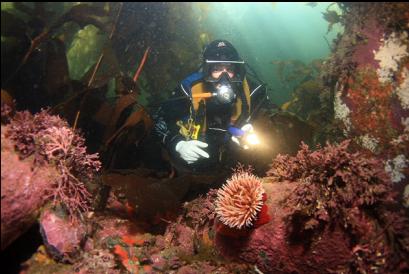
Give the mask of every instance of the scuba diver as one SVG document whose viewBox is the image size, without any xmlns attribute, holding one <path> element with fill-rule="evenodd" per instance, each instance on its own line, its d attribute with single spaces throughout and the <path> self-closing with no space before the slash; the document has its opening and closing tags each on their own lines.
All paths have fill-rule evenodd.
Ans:
<svg viewBox="0 0 409 274">
<path fill-rule="evenodd" d="M 171 163 L 179 173 L 189 173 L 214 172 L 225 166 L 230 156 L 231 164 L 235 165 L 231 151 L 250 149 L 253 145 L 257 145 L 258 140 L 253 127 L 250 122 L 253 115 L 268 99 L 265 85 L 254 75 L 258 83 L 254 84 L 247 76 L 245 63 L 231 43 L 225 40 L 216 40 L 205 46 L 201 69 L 185 78 L 173 92 L 171 97 L 163 104 L 153 116 L 154 122 L 154 133 L 169 153 Z"/>
</svg>

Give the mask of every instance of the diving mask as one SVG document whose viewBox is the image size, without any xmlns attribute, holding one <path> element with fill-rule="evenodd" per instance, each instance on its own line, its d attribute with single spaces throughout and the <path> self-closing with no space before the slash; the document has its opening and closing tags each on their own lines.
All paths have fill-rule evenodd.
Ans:
<svg viewBox="0 0 409 274">
<path fill-rule="evenodd" d="M 222 63 L 218 64 L 216 64 L 212 67 L 211 72 L 211 77 L 216 80 L 219 80 L 221 77 L 223 73 L 227 73 L 228 77 L 232 80 L 235 75 L 235 70 L 234 66 L 230 64 L 226 65 Z"/>
<path fill-rule="evenodd" d="M 240 83 L 244 80 L 245 70 L 244 61 L 226 61 L 206 60 L 203 66 L 203 72 L 205 76 L 204 80 L 207 82 L 215 82 L 219 81 L 223 74 L 223 73 L 227 73 L 231 82 L 233 83 L 237 82 Z"/>
</svg>

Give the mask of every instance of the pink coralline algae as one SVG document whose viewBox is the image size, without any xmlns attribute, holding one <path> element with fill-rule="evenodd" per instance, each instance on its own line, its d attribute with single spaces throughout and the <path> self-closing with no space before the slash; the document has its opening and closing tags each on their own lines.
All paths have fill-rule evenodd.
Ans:
<svg viewBox="0 0 409 274">
<path fill-rule="evenodd" d="M 53 127 L 45 129 L 40 139 L 40 145 L 42 149 L 47 157 L 48 161 L 55 163 L 61 175 L 56 182 L 56 188 L 54 192 L 54 201 L 62 200 L 71 216 L 85 212 L 90 211 L 91 195 L 86 188 L 84 181 L 92 180 L 94 174 L 100 167 L 97 154 L 90 155 L 86 153 L 86 148 L 84 144 L 84 139 L 67 127 Z"/>
<path fill-rule="evenodd" d="M 301 183 L 294 193 L 295 203 L 309 216 L 310 220 L 305 223 L 305 229 L 311 228 L 316 226 L 321 222 L 328 222 L 330 218 L 345 220 L 345 225 L 348 225 L 348 221 L 349 210 L 353 210 L 357 207 L 372 206 L 376 203 L 392 201 L 391 189 L 391 185 L 380 161 L 374 158 L 368 158 L 363 154 L 358 152 L 352 153 L 347 150 L 350 141 L 345 141 L 338 145 L 327 144 L 327 146 L 314 151 L 310 151 L 307 145 L 303 143 L 300 150 L 295 157 L 281 155 L 275 159 L 267 175 L 274 178 L 281 180 L 297 181 Z"/>
<path fill-rule="evenodd" d="M 398 135 L 402 128 L 400 121 L 396 122 L 397 118 L 393 116 L 398 114 L 398 108 L 392 108 L 394 94 L 392 85 L 388 83 L 381 83 L 379 80 L 375 70 L 367 67 L 360 69 L 349 79 L 346 100 L 347 104 L 351 110 L 350 116 L 353 129 L 355 134 L 362 135 L 368 134 L 380 140 L 380 144 L 385 144 Z"/>
<path fill-rule="evenodd" d="M 48 191 L 53 199 L 55 205 L 61 201 L 72 217 L 77 216 L 83 212 L 90 210 L 91 196 L 84 183 L 91 181 L 101 165 L 96 154 L 87 154 L 84 139 L 70 128 L 67 122 L 56 116 L 49 115 L 45 109 L 39 113 L 34 115 L 26 111 L 16 113 L 15 117 L 6 128 L 5 135 L 15 142 L 15 148 L 19 153 L 21 158 L 26 158 L 33 155 L 37 164 L 42 164 L 46 162 L 55 166 L 59 174 L 52 188 Z"/>
<path fill-rule="evenodd" d="M 15 145 L 15 149 L 19 152 L 21 158 L 23 159 L 32 155 L 35 154 L 36 158 L 39 156 L 39 150 L 37 149 L 35 140 L 37 136 L 41 136 L 42 131 L 52 127 L 68 127 L 68 123 L 57 116 L 52 116 L 48 114 L 46 110 L 42 110 L 42 111 L 35 115 L 33 115 L 27 111 L 17 112 L 14 117 L 10 124 L 8 125 L 5 133 L 5 137 L 10 139 L 14 141 Z"/>
<path fill-rule="evenodd" d="M 362 25 L 361 29 L 355 30 L 357 34 L 357 45 L 353 54 L 353 60 L 357 63 L 358 67 L 364 67 L 370 65 L 375 68 L 379 68 L 379 64 L 374 58 L 374 52 L 378 51 L 381 45 L 381 39 L 383 35 L 384 31 L 380 25 L 375 21 L 375 18 L 372 18 Z"/>
<path fill-rule="evenodd" d="M 390 179 L 385 173 L 382 161 L 368 157 L 364 153 L 359 151 L 352 153 L 348 148 L 351 141 L 347 140 L 337 145 L 328 144 L 323 148 L 318 147 L 315 151 L 310 151 L 307 145 L 302 144 L 301 149 L 295 157 L 279 155 L 273 162 L 267 175 L 275 181 L 288 182 L 296 186 L 286 200 L 287 207 L 292 209 L 288 219 L 291 225 L 288 230 L 292 239 L 313 239 L 320 236 L 328 227 L 341 227 L 346 235 L 352 239 L 351 253 L 354 257 L 349 266 L 354 273 L 368 273 L 375 268 L 382 272 L 395 273 L 409 267 L 404 258 L 409 255 L 409 222 L 403 211 L 399 207 Z"/>
<path fill-rule="evenodd" d="M 360 151 L 352 152 L 348 145 L 351 141 L 347 140 L 337 145 L 327 144 L 324 148 L 319 147 L 315 150 L 311 150 L 304 143 L 296 156 L 279 155 L 273 162 L 263 187 L 268 198 L 265 203 L 272 220 L 243 237 L 234 238 L 220 237 L 216 227 L 215 242 L 218 250 L 223 257 L 241 260 L 254 265 L 263 273 L 406 273 L 409 268 L 407 261 L 409 254 L 409 222 L 395 198 L 391 183 L 384 171 L 382 162 Z"/>
</svg>

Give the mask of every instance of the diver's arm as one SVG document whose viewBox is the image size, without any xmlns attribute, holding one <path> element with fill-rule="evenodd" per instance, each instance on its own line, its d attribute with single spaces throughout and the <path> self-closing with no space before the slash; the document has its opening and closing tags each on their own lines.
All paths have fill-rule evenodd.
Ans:
<svg viewBox="0 0 409 274">
<path fill-rule="evenodd" d="M 183 120 L 187 120 L 190 114 L 191 101 L 190 97 L 182 95 L 181 91 L 175 91 L 172 95 L 170 99 L 163 104 L 154 117 L 155 123 L 154 131 L 161 139 L 162 144 L 164 145 L 171 156 L 172 157 L 183 159 L 188 164 L 192 164 L 201 158 L 209 158 L 209 154 L 204 150 L 209 144 L 196 140 L 186 140 L 180 133 L 180 128 L 177 124 L 177 121 Z"/>
<path fill-rule="evenodd" d="M 154 133 L 161 143 L 173 154 L 175 151 L 176 144 L 180 141 L 185 139 L 179 132 L 180 128 L 177 126 L 176 122 L 180 120 L 189 115 L 190 105 L 190 98 L 185 95 L 179 88 L 174 91 L 169 99 L 163 103 L 153 116 L 154 122 L 155 122 L 154 129 Z"/>
</svg>

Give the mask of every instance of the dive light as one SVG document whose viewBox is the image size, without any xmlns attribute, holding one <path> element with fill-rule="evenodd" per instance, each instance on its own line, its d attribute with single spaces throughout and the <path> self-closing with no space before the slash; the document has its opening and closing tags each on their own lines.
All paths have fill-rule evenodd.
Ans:
<svg viewBox="0 0 409 274">
<path fill-rule="evenodd" d="M 250 130 L 244 130 L 231 126 L 227 129 L 232 136 L 232 140 L 235 142 L 241 147 L 246 150 L 260 144 L 260 140 L 252 127 L 251 126 Z"/>
<path fill-rule="evenodd" d="M 257 134 L 253 131 L 248 133 L 243 136 L 244 143 L 243 148 L 246 149 L 247 149 L 252 146 L 260 144 L 260 141 Z"/>
</svg>

